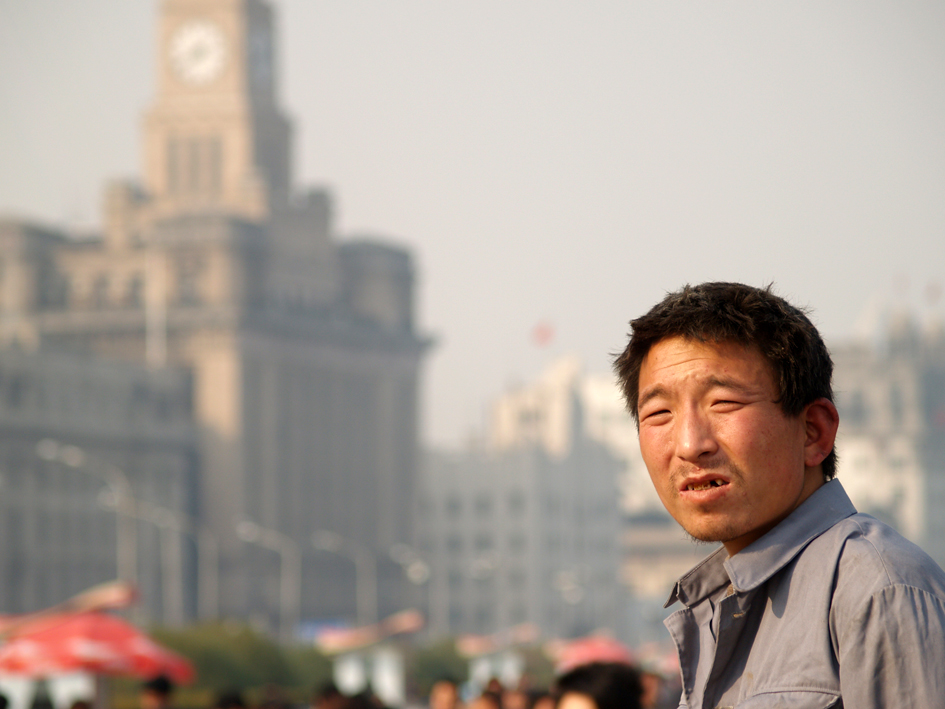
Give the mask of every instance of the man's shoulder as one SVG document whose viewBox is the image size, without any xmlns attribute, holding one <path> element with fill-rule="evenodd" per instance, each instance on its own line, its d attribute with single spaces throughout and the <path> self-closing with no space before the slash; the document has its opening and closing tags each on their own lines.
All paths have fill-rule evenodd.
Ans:
<svg viewBox="0 0 945 709">
<path fill-rule="evenodd" d="M 945 573 L 932 558 L 917 545 L 904 537 L 890 526 L 867 514 L 858 513 L 840 520 L 813 541 L 805 552 L 823 561 L 834 559 L 838 583 L 848 582 L 862 585 L 864 591 L 877 591 L 888 586 L 900 585 L 915 586 L 945 599 Z"/>
</svg>

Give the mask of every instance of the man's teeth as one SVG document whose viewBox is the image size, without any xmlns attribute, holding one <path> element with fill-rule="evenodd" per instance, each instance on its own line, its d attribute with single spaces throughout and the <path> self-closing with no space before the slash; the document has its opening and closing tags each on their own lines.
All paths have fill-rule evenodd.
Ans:
<svg viewBox="0 0 945 709">
<path fill-rule="evenodd" d="M 713 487 L 717 487 L 721 486 L 725 484 L 720 480 L 712 480 L 706 483 L 696 484 L 690 484 L 687 486 L 687 490 L 692 491 L 700 491 L 709 489 Z"/>
</svg>

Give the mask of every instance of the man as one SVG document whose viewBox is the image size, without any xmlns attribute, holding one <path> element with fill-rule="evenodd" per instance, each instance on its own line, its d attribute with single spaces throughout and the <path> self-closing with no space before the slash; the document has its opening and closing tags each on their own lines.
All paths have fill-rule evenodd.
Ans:
<svg viewBox="0 0 945 709">
<path fill-rule="evenodd" d="M 767 290 L 731 283 L 708 283 L 671 293 L 645 315 L 631 322 L 630 342 L 614 366 L 638 429 L 642 456 L 663 505 L 691 537 L 723 545 L 678 581 L 666 607 L 679 601 L 684 606 L 665 621 L 679 652 L 683 687 L 681 707 L 843 707 L 861 709 L 884 707 L 945 707 L 945 573 L 917 547 L 871 516 L 857 513 L 835 476 L 834 442 L 840 418 L 832 401 L 832 361 L 818 332 L 803 312 Z"/>
</svg>

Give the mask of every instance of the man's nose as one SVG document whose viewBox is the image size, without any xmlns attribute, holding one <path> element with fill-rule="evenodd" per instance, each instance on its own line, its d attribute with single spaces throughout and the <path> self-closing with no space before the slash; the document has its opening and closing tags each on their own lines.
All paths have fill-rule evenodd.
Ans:
<svg viewBox="0 0 945 709">
<path fill-rule="evenodd" d="M 677 416 L 676 435 L 676 456 L 686 461 L 695 463 L 716 452 L 718 445 L 710 422 L 704 413 L 696 407 L 691 407 Z"/>
</svg>

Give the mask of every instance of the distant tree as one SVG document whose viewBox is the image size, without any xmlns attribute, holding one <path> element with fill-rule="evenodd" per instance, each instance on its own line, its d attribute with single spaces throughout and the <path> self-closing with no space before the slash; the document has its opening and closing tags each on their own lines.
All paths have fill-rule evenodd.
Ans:
<svg viewBox="0 0 945 709">
<path fill-rule="evenodd" d="M 153 632 L 155 639 L 191 660 L 197 672 L 196 686 L 218 692 L 225 690 L 258 691 L 268 685 L 276 685 L 290 690 L 293 695 L 307 696 L 313 686 L 330 676 L 330 662 L 313 648 L 285 648 L 245 626 L 231 623 L 215 623 L 195 626 L 183 629 L 160 629 Z"/>
<path fill-rule="evenodd" d="M 520 648 L 524 658 L 524 664 L 523 677 L 529 689 L 549 689 L 553 683 L 555 678 L 554 664 L 545 652 L 538 646 Z"/>
<path fill-rule="evenodd" d="M 296 686 L 303 690 L 304 699 L 307 703 L 311 693 L 315 688 L 320 687 L 332 679 L 332 661 L 313 647 L 299 646 L 286 649 L 286 654 L 290 662 L 293 673 L 296 678 Z"/>
<path fill-rule="evenodd" d="M 424 699 L 428 696 L 432 685 L 438 680 L 445 678 L 450 678 L 460 683 L 465 682 L 468 676 L 468 661 L 458 654 L 453 640 L 446 640 L 438 643 L 417 649 L 408 656 L 407 677 L 411 684 L 410 689 L 417 697 Z"/>
</svg>

